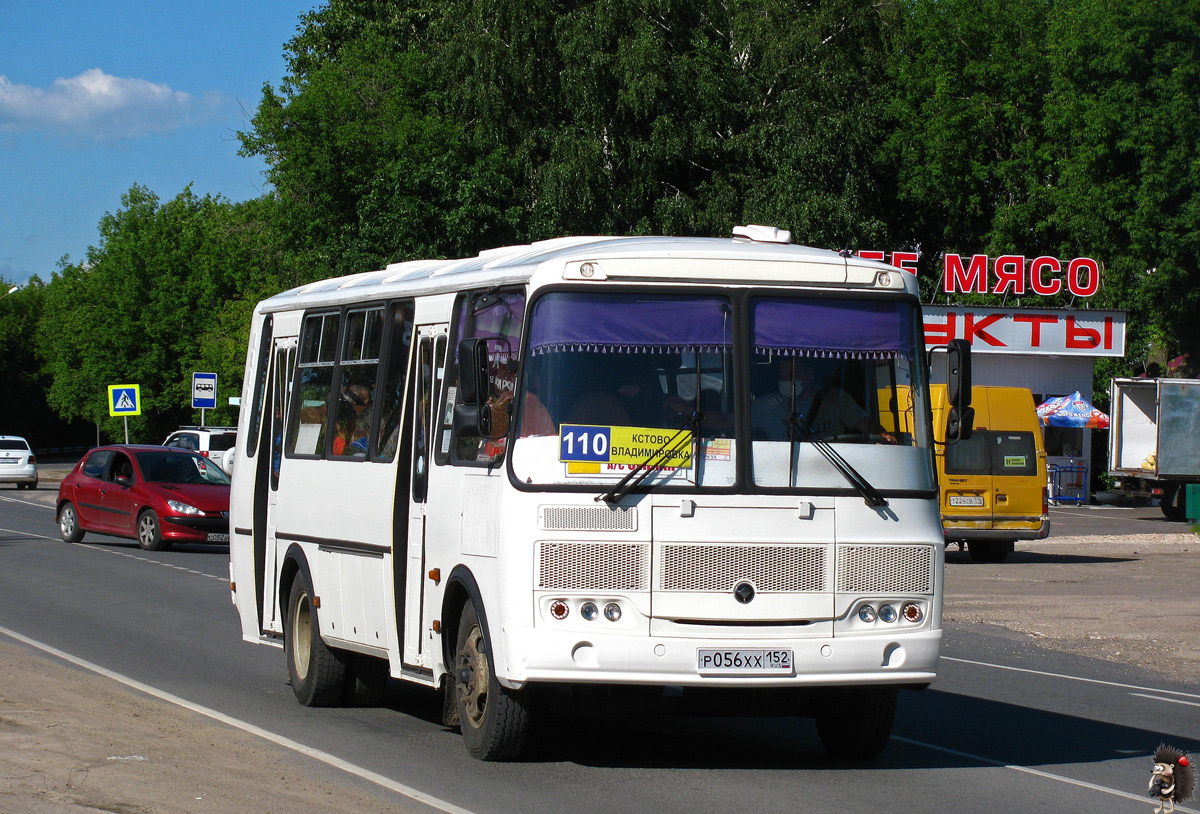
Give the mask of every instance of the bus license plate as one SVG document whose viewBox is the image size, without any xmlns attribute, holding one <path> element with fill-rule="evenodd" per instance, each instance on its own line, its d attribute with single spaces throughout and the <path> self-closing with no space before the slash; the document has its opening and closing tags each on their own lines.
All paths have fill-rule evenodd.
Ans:
<svg viewBox="0 0 1200 814">
<path fill-rule="evenodd" d="M 965 495 L 953 496 L 949 496 L 949 506 L 982 507 L 984 504 L 984 498 L 980 495 Z"/>
<path fill-rule="evenodd" d="M 789 649 L 698 649 L 698 673 L 705 674 L 789 675 L 794 672 L 793 651 Z"/>
</svg>

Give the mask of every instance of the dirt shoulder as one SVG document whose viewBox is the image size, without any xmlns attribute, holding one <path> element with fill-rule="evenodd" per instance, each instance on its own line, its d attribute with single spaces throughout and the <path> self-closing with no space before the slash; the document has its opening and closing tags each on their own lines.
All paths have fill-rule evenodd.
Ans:
<svg viewBox="0 0 1200 814">
<path fill-rule="evenodd" d="M 380 790 L 377 795 L 362 789 L 337 770 L 256 737 L 61 662 L 0 636 L 0 811 L 27 814 L 177 814 L 247 812 L 258 814 L 351 814 L 365 811 L 410 812 L 431 810 Z"/>
<path fill-rule="evenodd" d="M 1029 637 L 1042 647 L 1153 670 L 1178 681 L 1200 685 L 1200 538 L 1193 534 L 1140 534 L 1116 536 L 1054 537 L 1030 543 L 1021 543 L 1005 562 L 993 565 L 976 564 L 952 548 L 947 552 L 945 618 L 951 622 L 997 625 Z"/>
</svg>

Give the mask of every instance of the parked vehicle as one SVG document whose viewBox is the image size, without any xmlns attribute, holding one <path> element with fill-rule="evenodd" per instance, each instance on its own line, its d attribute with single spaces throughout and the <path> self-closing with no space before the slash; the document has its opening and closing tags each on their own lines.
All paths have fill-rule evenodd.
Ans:
<svg viewBox="0 0 1200 814">
<path fill-rule="evenodd" d="M 38 470 L 36 457 L 25 438 L 17 436 L 0 436 L 0 483 L 15 483 L 18 489 L 36 489 L 38 485 Z"/>
<path fill-rule="evenodd" d="M 979 562 L 1003 562 L 1018 540 L 1043 539 L 1049 535 L 1047 460 L 1032 393 L 1023 387 L 978 386 L 971 388 L 975 427 L 970 437 L 948 446 L 938 443 L 935 447 L 941 498 L 941 515 L 946 542 L 964 542 L 972 560 Z M 942 416 L 946 401 L 946 385 L 932 385 L 932 399 L 935 433 L 945 425 Z"/>
<path fill-rule="evenodd" d="M 57 519 L 63 541 L 79 542 L 87 531 L 136 540 L 144 550 L 164 550 L 176 542 L 223 542 L 228 540 L 230 478 L 220 467 L 192 451 L 154 446 L 114 445 L 91 450 L 60 483 L 57 504 Z"/>
<path fill-rule="evenodd" d="M 164 442 L 164 446 L 191 450 L 203 456 L 208 457 L 221 465 L 227 451 L 236 446 L 237 432 L 235 427 L 207 427 L 185 426 L 170 434 Z"/>
<path fill-rule="evenodd" d="M 1110 381 L 1110 397 L 1109 474 L 1117 479 L 1114 491 L 1141 494 L 1158 499 L 1163 515 L 1170 520 L 1181 521 L 1200 513 L 1200 506 L 1187 506 L 1187 484 L 1200 484 L 1200 379 L 1139 379 L 1117 378 Z"/>
</svg>

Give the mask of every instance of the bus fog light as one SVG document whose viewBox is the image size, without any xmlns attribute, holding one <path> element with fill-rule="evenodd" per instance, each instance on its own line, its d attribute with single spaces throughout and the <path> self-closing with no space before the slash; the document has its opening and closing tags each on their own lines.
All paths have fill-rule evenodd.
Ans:
<svg viewBox="0 0 1200 814">
<path fill-rule="evenodd" d="M 896 621 L 897 617 L 897 613 L 894 607 L 886 603 L 879 608 L 879 619 L 886 623 L 891 623 Z"/>
<path fill-rule="evenodd" d="M 581 607 L 580 611 L 583 618 L 588 621 L 592 621 L 599 617 L 599 610 L 596 604 L 592 602 L 586 602 Z"/>
<path fill-rule="evenodd" d="M 874 608 L 870 605 L 862 605 L 857 613 L 860 620 L 866 623 L 873 623 L 876 618 L 876 613 Z"/>
<path fill-rule="evenodd" d="M 615 603 L 608 603 L 604 609 L 604 617 L 611 622 L 616 622 L 621 618 L 622 614 L 620 606 Z"/>
<path fill-rule="evenodd" d="M 916 623 L 921 621 L 923 617 L 923 611 L 921 607 L 918 603 L 906 603 L 902 609 L 902 614 L 905 620 L 911 623 Z"/>
<path fill-rule="evenodd" d="M 557 620 L 563 620 L 569 615 L 569 606 L 564 600 L 556 600 L 551 603 L 549 608 L 551 616 Z"/>
</svg>

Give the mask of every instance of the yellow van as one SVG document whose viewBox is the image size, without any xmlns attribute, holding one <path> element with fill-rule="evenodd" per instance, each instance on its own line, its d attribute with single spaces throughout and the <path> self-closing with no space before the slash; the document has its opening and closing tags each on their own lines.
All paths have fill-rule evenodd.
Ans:
<svg viewBox="0 0 1200 814">
<path fill-rule="evenodd" d="M 974 430 L 970 438 L 948 446 L 944 442 L 946 385 L 932 385 L 931 392 L 943 529 L 946 542 L 965 543 L 971 559 L 977 562 L 999 562 L 1005 559 L 1017 540 L 1044 539 L 1049 533 L 1047 461 L 1032 393 L 1026 388 L 983 386 L 973 386 L 971 405 L 974 411 Z"/>
</svg>

